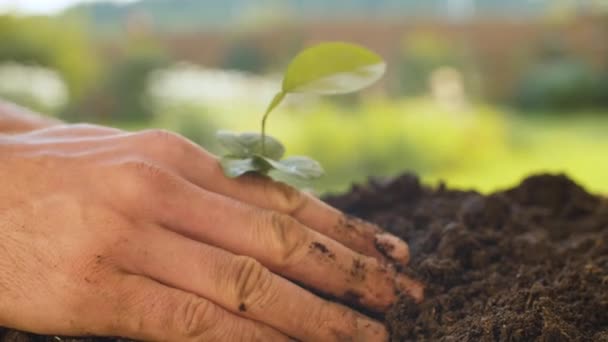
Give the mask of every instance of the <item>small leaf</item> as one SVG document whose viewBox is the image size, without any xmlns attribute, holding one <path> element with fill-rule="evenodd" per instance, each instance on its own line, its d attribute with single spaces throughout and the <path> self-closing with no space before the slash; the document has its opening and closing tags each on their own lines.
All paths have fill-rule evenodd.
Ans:
<svg viewBox="0 0 608 342">
<path fill-rule="evenodd" d="M 299 156 L 293 156 L 280 161 L 271 160 L 266 158 L 265 161 L 273 167 L 276 170 L 293 177 L 306 180 L 310 180 L 318 178 L 324 174 L 324 170 L 318 162 L 307 157 Z"/>
<path fill-rule="evenodd" d="M 246 152 L 246 148 L 239 142 L 238 134 L 233 132 L 223 130 L 216 132 L 216 137 L 219 143 L 226 151 L 228 155 L 235 157 L 241 158 L 247 156 Z"/>
<path fill-rule="evenodd" d="M 224 157 L 219 160 L 223 169 L 224 173 L 227 177 L 234 178 L 238 177 L 248 172 L 253 172 L 251 171 L 260 172 L 263 170 L 255 163 L 254 158 L 246 158 L 242 159 L 234 158 Z"/>
<path fill-rule="evenodd" d="M 241 134 L 223 130 L 216 133 L 216 137 L 223 148 L 227 151 L 226 155 L 230 157 L 239 158 L 246 158 L 251 157 L 257 154 L 262 154 L 262 134 L 247 132 Z M 284 146 L 276 139 L 271 136 L 266 136 L 265 149 L 264 156 L 276 160 L 278 160 L 283 157 L 285 150 Z"/>
<path fill-rule="evenodd" d="M 377 81 L 385 72 L 386 64 L 380 56 L 363 47 L 354 44 L 339 42 L 331 42 L 317 45 L 303 51 L 294 58 L 288 67 L 283 81 L 282 90 L 285 93 L 304 92 L 322 94 L 343 94 L 359 90 Z"/>
</svg>

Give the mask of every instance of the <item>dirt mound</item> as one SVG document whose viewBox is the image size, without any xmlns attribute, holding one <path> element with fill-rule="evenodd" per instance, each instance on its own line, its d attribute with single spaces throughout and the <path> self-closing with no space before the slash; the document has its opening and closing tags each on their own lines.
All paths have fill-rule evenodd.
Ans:
<svg viewBox="0 0 608 342">
<path fill-rule="evenodd" d="M 329 202 L 349 213 L 379 224 L 409 242 L 413 258 L 410 267 L 402 270 L 427 283 L 426 300 L 419 306 L 404 297 L 387 313 L 386 320 L 394 341 L 608 341 L 608 200 L 591 195 L 563 175 L 541 175 L 528 178 L 515 188 L 485 196 L 475 192 L 450 190 L 442 185 L 434 189 L 421 185 L 416 177 L 407 174 L 389 182 L 371 182 L 367 185 L 354 187 L 348 194 L 327 198 Z M 36 336 L 10 331 L 0 331 L 0 341 L 58 341 L 52 337 Z M 64 341 L 121 341 L 108 339 L 60 339 Z"/>
<path fill-rule="evenodd" d="M 386 320 L 395 341 L 421 340 L 434 341 L 608 341 L 608 200 L 591 195 L 563 175 L 542 175 L 530 177 L 513 189 L 484 196 L 474 192 L 448 190 L 443 186 L 433 189 L 421 186 L 417 178 L 411 175 L 405 175 L 389 183 L 372 183 L 364 187 L 356 187 L 349 194 L 328 199 L 331 203 L 346 211 L 377 223 L 409 242 L 413 258 L 408 272 L 427 283 L 427 298 L 419 307 L 405 297 L 388 313 Z"/>
</svg>

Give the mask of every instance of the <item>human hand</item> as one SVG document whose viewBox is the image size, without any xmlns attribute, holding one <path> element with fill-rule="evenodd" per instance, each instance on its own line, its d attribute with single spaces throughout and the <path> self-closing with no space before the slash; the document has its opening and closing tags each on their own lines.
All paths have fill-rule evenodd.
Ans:
<svg viewBox="0 0 608 342">
<path fill-rule="evenodd" d="M 24 134 L 0 137 L 0 297 L 0 325 L 45 334 L 78 335 L 115 335 L 145 340 L 166 340 L 281 341 L 293 337 L 303 341 L 386 340 L 389 336 L 382 325 L 342 305 L 325 300 L 298 286 L 296 282 L 331 296 L 349 300 L 375 311 L 383 311 L 394 302 L 400 290 L 422 299 L 422 285 L 394 272 L 386 259 L 406 263 L 409 257 L 407 245 L 370 224 L 346 216 L 316 199 L 282 184 L 254 174 L 231 180 L 224 176 L 215 157 L 178 135 L 156 130 L 133 133 L 93 125 L 60 125 Z"/>
</svg>

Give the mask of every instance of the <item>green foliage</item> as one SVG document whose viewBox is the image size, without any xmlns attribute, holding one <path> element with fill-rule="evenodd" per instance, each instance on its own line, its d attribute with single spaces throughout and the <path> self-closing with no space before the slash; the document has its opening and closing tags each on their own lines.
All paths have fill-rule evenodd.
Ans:
<svg viewBox="0 0 608 342">
<path fill-rule="evenodd" d="M 533 54 L 529 59 L 527 67 L 523 70 L 523 74 L 518 81 L 514 98 L 517 105 L 527 110 L 552 110 L 557 113 L 565 113 L 574 109 L 593 108 L 604 106 L 608 103 L 606 99 L 607 90 L 605 81 L 608 80 L 608 71 L 605 64 L 601 67 L 588 58 L 572 49 L 564 39 L 557 35 L 547 36 L 532 52 Z M 605 36 L 598 35 L 595 42 L 599 44 L 605 40 Z"/>
<path fill-rule="evenodd" d="M 219 143 L 227 152 L 226 156 L 236 158 L 245 158 L 257 154 L 276 160 L 280 160 L 283 156 L 285 152 L 285 148 L 279 141 L 272 137 L 267 137 L 265 147 L 265 152 L 262 148 L 262 143 L 261 135 L 257 133 L 243 133 L 239 134 L 222 130 L 223 131 L 218 131 L 216 135 Z"/>
<path fill-rule="evenodd" d="M 473 80 L 477 71 L 473 66 L 475 62 L 469 50 L 464 46 L 456 42 L 447 40 L 435 34 L 424 32 L 418 32 L 406 37 L 400 52 L 398 62 L 395 67 L 396 76 L 391 87 L 397 95 L 415 96 L 427 94 L 429 91 L 429 81 L 434 71 L 441 67 L 451 67 L 457 69 L 463 74 L 466 88 L 470 91 L 477 92 L 477 86 Z"/>
<path fill-rule="evenodd" d="M 263 138 L 261 134 L 255 133 L 243 133 L 239 134 L 226 131 L 219 131 L 216 136 L 220 144 L 226 152 L 221 160 L 223 168 L 227 176 L 232 177 L 237 177 L 248 172 L 257 172 L 265 174 L 272 170 L 288 177 L 290 176 L 301 179 L 308 180 L 320 177 L 323 173 L 323 170 L 319 163 L 306 157 L 292 157 L 281 160 L 285 151 L 283 144 L 274 138 L 269 136 L 265 137 L 264 143 L 266 144 L 262 145 Z"/>
<path fill-rule="evenodd" d="M 91 121 L 103 123 L 114 122 L 129 122 L 134 123 L 139 122 L 143 123 L 150 122 L 160 109 L 156 107 L 149 97 L 147 91 L 148 82 L 151 74 L 155 71 L 166 67 L 169 63 L 169 59 L 163 52 L 152 49 L 142 48 L 125 54 L 109 65 L 105 65 L 104 76 L 99 78 L 98 84 L 87 93 L 83 100 L 73 104 L 70 108 L 63 113 L 62 118 L 71 121 Z"/>
<path fill-rule="evenodd" d="M 264 55 L 264 51 L 252 42 L 244 40 L 233 43 L 226 52 L 221 67 L 225 69 L 239 70 L 249 72 L 259 73 L 265 70 L 268 66 L 268 59 Z"/>
<path fill-rule="evenodd" d="M 536 63 L 527 71 L 519 83 L 516 99 L 516 103 L 520 106 L 527 109 L 539 109 L 568 110 L 602 105 L 602 100 L 605 96 L 600 93 L 606 90 L 602 84 L 602 74 L 595 71 L 585 61 L 567 57 L 559 57 Z"/>
<path fill-rule="evenodd" d="M 68 20 L 58 21 L 44 17 L 16 17 L 4 15 L 0 17 L 0 61 L 13 61 L 24 64 L 40 65 L 58 71 L 65 82 L 72 98 L 78 98 L 87 87 L 91 85 L 96 76 L 98 69 L 98 61 L 95 52 L 87 43 L 83 28 L 77 23 Z"/>
<path fill-rule="evenodd" d="M 156 70 L 168 66 L 168 60 L 162 53 L 155 51 L 139 51 L 127 57 L 117 65 L 113 66 L 105 85 L 105 93 L 111 96 L 115 107 L 110 114 L 114 116 L 115 120 L 138 121 L 149 121 L 154 114 L 153 108 L 147 105 L 148 101 L 145 93 L 148 80 L 151 73 Z"/>
<path fill-rule="evenodd" d="M 608 194 L 608 160 L 605 156 L 608 149 L 608 112 L 587 113 L 579 111 L 569 116 L 559 116 L 552 112 L 514 114 L 497 107 L 474 104 L 465 112 L 452 112 L 426 98 L 410 98 L 406 100 L 391 100 L 365 97 L 357 108 L 346 108 L 327 102 L 316 104 L 314 110 L 285 107 L 273 122 L 278 137 L 284 142 L 287 150 L 293 154 L 314 156 L 324 167 L 326 175 L 312 184 L 315 190 L 326 193 L 346 191 L 353 182 L 366 182 L 367 177 L 393 177 L 403 172 L 405 168 L 419 174 L 426 182 L 447 181 L 450 185 L 484 191 L 492 191 L 510 186 L 531 172 L 550 171 L 566 171 L 590 189 Z"/>
<path fill-rule="evenodd" d="M 380 97 L 363 95 L 359 106 L 344 107 L 335 103 L 332 98 L 280 107 L 272 120 L 272 135 L 282 141 L 289 155 L 311 155 L 323 165 L 326 174 L 313 182 L 300 182 L 300 186 L 322 193 L 346 191 L 353 183 L 364 182 L 371 176 L 377 179 L 394 177 L 406 169 L 419 174 L 426 184 L 434 184 L 439 180 L 445 180 L 450 186 L 487 192 L 509 187 L 531 172 L 551 171 L 568 173 L 591 191 L 608 194 L 608 159 L 605 154 L 608 149 L 608 111 L 589 112 L 577 111 L 567 116 L 560 116 L 553 112 L 537 113 L 515 113 L 510 109 L 474 103 L 464 112 L 453 112 L 427 98 L 412 98 L 397 100 Z M 151 123 L 125 127 L 131 130 L 156 127 L 180 131 L 179 114 L 188 112 L 197 116 L 206 130 L 213 130 L 211 138 L 216 143 L 215 131 L 221 127 L 241 132 L 258 124 L 260 119 L 251 114 L 252 103 L 231 103 L 208 111 L 189 106 L 181 110 L 163 108 Z M 294 183 L 293 179 L 281 179 L 282 174 L 268 171 L 273 178 Z M 203 146 L 220 155 L 222 150 L 212 147 L 207 139 Z"/>
<path fill-rule="evenodd" d="M 380 56 L 362 47 L 353 44 L 338 42 L 331 42 L 317 45 L 303 51 L 294 58 L 288 67 L 282 83 L 282 89 L 274 97 L 270 103 L 262 119 L 262 125 L 261 134 L 252 133 L 236 134 L 223 131 L 218 133 L 218 140 L 227 151 L 222 160 L 222 165 L 226 174 L 231 177 L 237 177 L 247 172 L 257 172 L 265 174 L 271 170 L 296 179 L 307 180 L 318 178 L 323 175 L 323 169 L 319 163 L 307 157 L 299 156 L 280 160 L 284 153 L 284 147 L 279 141 L 266 135 L 266 121 L 270 113 L 278 107 L 288 93 L 339 94 L 345 94 L 359 90 L 377 81 L 385 71 L 386 65 Z"/>
<path fill-rule="evenodd" d="M 167 106 L 170 108 L 159 108 L 159 106 L 154 106 L 156 112 L 154 116 L 158 116 L 162 113 L 163 118 L 171 119 L 178 132 L 190 140 L 200 145 L 213 149 L 215 142 L 215 132 L 217 129 L 214 121 L 208 110 L 199 106 L 189 105 L 181 105 L 179 106 Z"/>
</svg>

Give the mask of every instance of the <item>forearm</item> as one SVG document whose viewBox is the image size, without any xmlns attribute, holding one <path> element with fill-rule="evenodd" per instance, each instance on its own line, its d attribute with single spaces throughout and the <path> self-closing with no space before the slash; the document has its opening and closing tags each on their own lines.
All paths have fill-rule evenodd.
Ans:
<svg viewBox="0 0 608 342">
<path fill-rule="evenodd" d="M 55 125 L 62 123 L 59 120 L 41 116 L 29 110 L 11 103 L 0 100 L 0 134 L 9 134 L 20 133 Z"/>
</svg>

